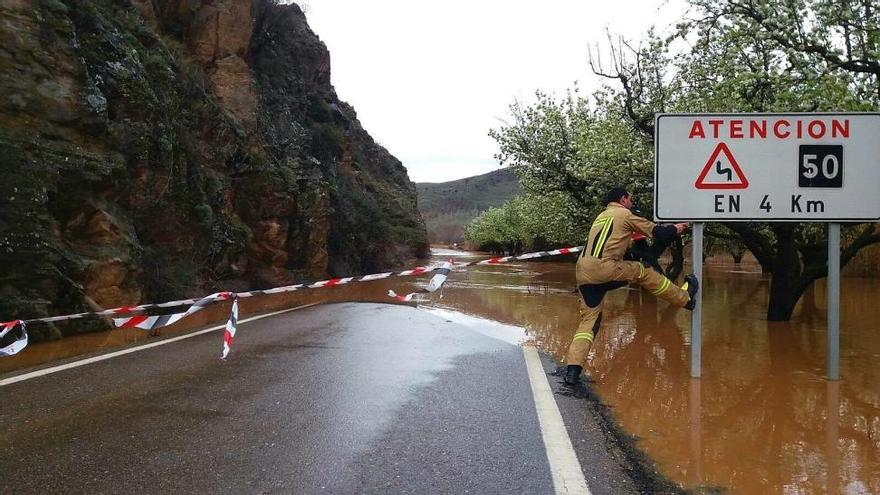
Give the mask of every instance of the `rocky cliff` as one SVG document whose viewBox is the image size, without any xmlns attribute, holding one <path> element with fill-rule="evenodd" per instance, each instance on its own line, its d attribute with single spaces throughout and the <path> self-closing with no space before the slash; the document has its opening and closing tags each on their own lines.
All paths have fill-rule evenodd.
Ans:
<svg viewBox="0 0 880 495">
<path fill-rule="evenodd" d="M 374 141 L 361 126 L 353 108 L 338 99 L 330 82 L 330 55 L 297 6 L 259 0 L 3 0 L 0 18 L 0 159 L 4 178 L 0 203 L 0 318 L 26 318 L 204 294 L 217 289 L 235 290 L 271 286 L 299 280 L 369 272 L 427 255 L 426 232 L 416 207 L 416 191 L 400 162 Z M 68 328 L 31 328 L 36 339 L 89 329 L 87 324 Z"/>
</svg>

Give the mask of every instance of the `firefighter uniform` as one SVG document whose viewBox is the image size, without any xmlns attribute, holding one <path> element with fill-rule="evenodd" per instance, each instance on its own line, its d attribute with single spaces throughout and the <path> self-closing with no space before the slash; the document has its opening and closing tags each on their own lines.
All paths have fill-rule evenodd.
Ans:
<svg viewBox="0 0 880 495">
<path fill-rule="evenodd" d="M 576 267 L 576 279 L 580 295 L 580 322 L 565 358 L 568 365 L 583 366 L 595 335 L 601 322 L 601 306 L 605 293 L 610 290 L 634 283 L 677 306 L 683 307 L 691 300 L 688 291 L 671 282 L 668 278 L 636 261 L 622 261 L 633 234 L 640 234 L 651 237 L 659 233 L 675 236 L 675 226 L 658 227 L 653 222 L 635 215 L 627 208 L 616 202 L 611 202 L 592 224 L 585 247 L 578 259 Z"/>
</svg>

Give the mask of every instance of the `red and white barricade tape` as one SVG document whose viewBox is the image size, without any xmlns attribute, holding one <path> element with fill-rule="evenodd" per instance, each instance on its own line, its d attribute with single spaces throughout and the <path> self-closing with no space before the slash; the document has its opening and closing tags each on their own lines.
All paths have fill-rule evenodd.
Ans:
<svg viewBox="0 0 880 495">
<path fill-rule="evenodd" d="M 233 301 L 230 316 L 224 329 L 224 337 L 221 354 L 221 359 L 225 359 L 230 352 L 233 339 L 237 330 L 238 314 L 238 303 L 237 299 L 233 299 Z"/>
<path fill-rule="evenodd" d="M 26 347 L 28 342 L 28 337 L 24 321 L 20 320 L 9 321 L 11 322 L 0 323 L 3 329 L 0 332 L 0 342 L 17 327 L 21 328 L 18 336 L 8 344 L 0 347 L 0 356 L 10 356 L 16 354 Z"/>
<path fill-rule="evenodd" d="M 4 347 L 0 347 L 0 356 L 14 355 L 28 345 L 25 324 L 58 322 L 97 316 L 111 316 L 115 325 L 120 328 L 133 327 L 152 330 L 173 324 L 215 302 L 229 300 L 233 300 L 232 313 L 226 327 L 222 357 L 228 355 L 230 346 L 235 333 L 238 317 L 237 299 L 263 295 L 269 295 L 308 289 L 315 289 L 402 276 L 415 276 L 437 271 L 438 273 L 424 289 L 402 296 L 389 290 L 389 296 L 402 301 L 410 301 L 417 293 L 431 293 L 441 288 L 452 268 L 461 268 L 473 265 L 489 265 L 576 253 L 582 250 L 583 246 L 528 253 L 517 256 L 497 257 L 486 260 L 456 264 L 449 261 L 433 267 L 418 267 L 398 272 L 385 272 L 354 277 L 336 278 L 314 282 L 310 284 L 299 284 L 238 293 L 220 292 L 196 300 L 190 299 L 154 304 L 121 307 L 97 312 L 88 312 L 50 317 L 11 321 L 0 324 L 0 340 L 18 326 L 21 327 L 20 335 L 16 340 Z M 185 305 L 192 305 L 186 312 L 157 316 L 137 315 L 137 313 Z"/>
<path fill-rule="evenodd" d="M 411 301 L 413 297 L 420 293 L 432 293 L 440 289 L 452 270 L 453 264 L 451 258 L 449 261 L 441 263 L 440 267 L 434 269 L 437 272 L 426 287 L 415 292 L 402 296 L 397 294 L 392 290 L 387 291 L 389 296 L 399 301 Z"/>
<path fill-rule="evenodd" d="M 190 315 L 203 309 L 207 306 L 215 302 L 227 300 L 235 298 L 235 294 L 230 292 L 220 292 L 205 297 L 193 303 L 186 312 L 157 316 L 134 316 L 122 318 L 113 318 L 114 326 L 121 328 L 139 328 L 149 330 L 153 330 L 170 325 Z"/>
<path fill-rule="evenodd" d="M 460 264 L 457 264 L 456 267 L 461 267 L 473 265 L 488 265 L 504 263 L 512 261 L 521 261 L 545 257 L 569 254 L 577 253 L 583 249 L 583 246 L 576 246 L 578 247 L 564 248 L 555 250 L 534 252 L 516 256 L 498 257 L 480 261 Z"/>
</svg>

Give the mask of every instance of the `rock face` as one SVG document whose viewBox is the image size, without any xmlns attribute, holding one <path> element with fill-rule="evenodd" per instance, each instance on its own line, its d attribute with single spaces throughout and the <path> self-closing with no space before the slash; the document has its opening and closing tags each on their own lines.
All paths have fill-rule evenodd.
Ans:
<svg viewBox="0 0 880 495">
<path fill-rule="evenodd" d="M 330 56 L 297 5 L 281 5 L 265 0 L 21 0 L 4 2 L 0 16 L 0 158 L 4 180 L 0 203 L 0 319 L 34 317 L 87 310 L 87 301 L 109 307 L 204 294 L 217 289 L 237 290 L 289 283 L 293 281 L 374 271 L 427 255 L 426 230 L 416 208 L 416 191 L 400 162 L 372 140 L 349 105 L 339 101 L 330 82 Z M 33 327 L 30 333 L 37 339 L 58 333 L 59 329 Z M 62 333 L 90 330 L 87 325 L 58 327 Z"/>
</svg>

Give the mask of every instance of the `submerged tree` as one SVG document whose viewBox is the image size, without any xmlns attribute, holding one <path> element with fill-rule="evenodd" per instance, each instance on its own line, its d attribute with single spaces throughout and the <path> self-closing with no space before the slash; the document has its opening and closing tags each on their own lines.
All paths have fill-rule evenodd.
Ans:
<svg viewBox="0 0 880 495">
<path fill-rule="evenodd" d="M 680 24 L 675 36 L 662 41 L 653 35 L 637 49 L 622 42 L 612 48 L 611 64 L 606 67 L 593 58 L 593 71 L 616 81 L 627 119 L 649 140 L 653 140 L 655 112 L 722 112 L 853 111 L 876 110 L 880 99 L 878 47 L 880 32 L 875 14 L 878 6 L 874 1 L 781 0 L 769 1 L 692 0 L 696 17 Z M 768 321 L 788 320 L 803 292 L 816 280 L 827 275 L 827 236 L 824 224 L 771 223 L 767 224 L 730 222 L 723 225 L 737 235 L 771 277 Z M 876 223 L 845 227 L 841 264 L 847 264 L 861 248 L 880 241 Z M 687 49 L 677 53 L 672 47 L 675 42 L 685 42 Z"/>
</svg>

